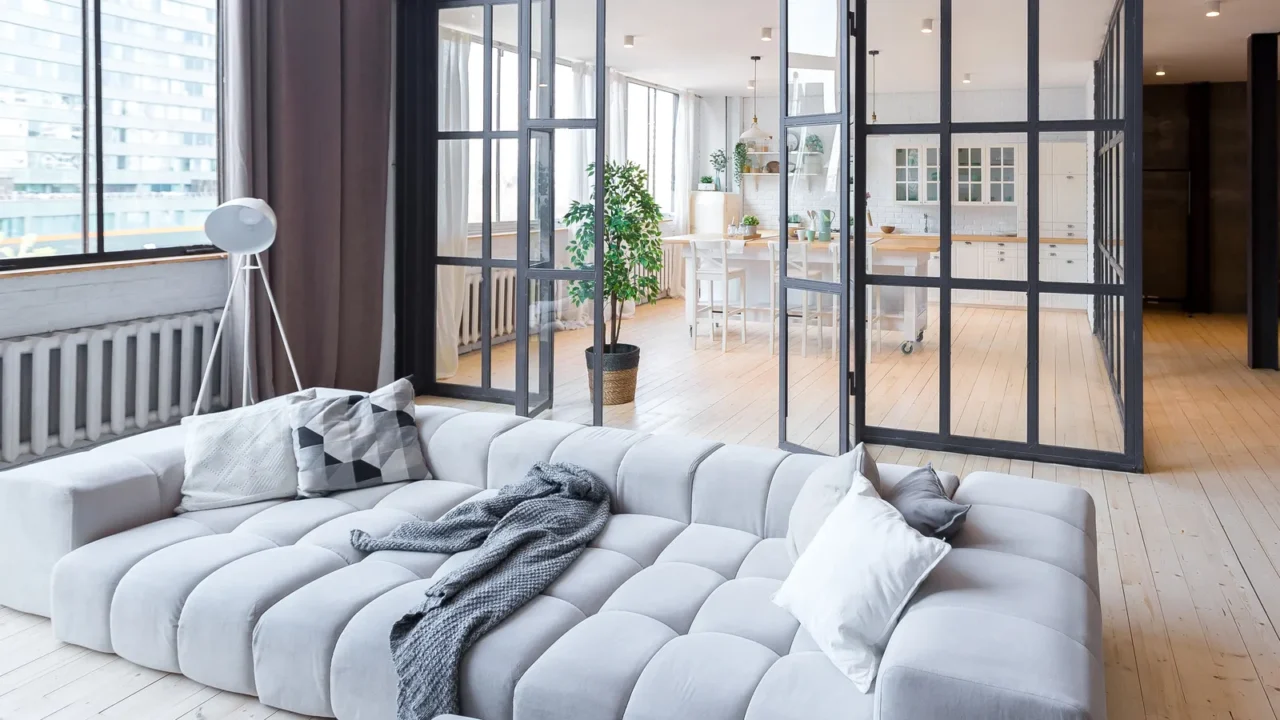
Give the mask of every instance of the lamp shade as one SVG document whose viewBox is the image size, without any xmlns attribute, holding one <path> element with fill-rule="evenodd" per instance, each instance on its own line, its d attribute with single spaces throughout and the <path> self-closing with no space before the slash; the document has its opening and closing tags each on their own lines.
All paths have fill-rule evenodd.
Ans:
<svg viewBox="0 0 1280 720">
<path fill-rule="evenodd" d="M 753 121 L 750 127 L 740 135 L 739 140 L 742 142 L 761 142 L 768 141 L 772 136 L 759 127 L 757 122 Z"/>
<path fill-rule="evenodd" d="M 215 246 L 229 253 L 246 254 L 260 253 L 271 246 L 276 236 L 277 220 L 274 212 L 265 201 L 255 198 L 240 198 L 225 202 L 208 215 L 204 227 L 206 235 Z"/>
</svg>

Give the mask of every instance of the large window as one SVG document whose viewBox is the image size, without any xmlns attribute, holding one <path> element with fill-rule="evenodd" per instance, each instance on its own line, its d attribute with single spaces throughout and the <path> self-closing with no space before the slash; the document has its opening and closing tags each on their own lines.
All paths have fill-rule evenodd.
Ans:
<svg viewBox="0 0 1280 720">
<path fill-rule="evenodd" d="M 0 187 L 0 268 L 144 257 L 210 249 L 202 229 L 205 217 L 218 203 L 218 0 L 103 0 L 85 5 L 82 0 L 0 0 Z"/>
<path fill-rule="evenodd" d="M 627 90 L 627 116 L 626 137 L 627 159 L 643 167 L 648 173 L 651 192 L 665 213 L 671 214 L 674 208 L 675 172 L 675 149 L 676 117 L 678 98 L 675 93 L 630 81 Z"/>
</svg>

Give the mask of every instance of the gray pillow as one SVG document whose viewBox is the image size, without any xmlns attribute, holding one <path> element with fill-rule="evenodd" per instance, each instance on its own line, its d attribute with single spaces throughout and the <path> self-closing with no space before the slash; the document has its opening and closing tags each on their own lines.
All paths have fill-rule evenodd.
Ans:
<svg viewBox="0 0 1280 720">
<path fill-rule="evenodd" d="M 298 494 L 303 497 L 318 497 L 332 492 L 428 478 L 428 473 L 414 417 L 414 392 L 410 383 L 403 379 L 370 394 L 320 398 L 295 405 L 291 409 L 294 451 L 298 467 Z"/>
<path fill-rule="evenodd" d="M 949 541 L 959 533 L 971 506 L 956 503 L 948 497 L 938 476 L 930 464 L 912 472 L 887 491 L 884 499 L 891 503 L 904 517 L 908 525 L 924 535 Z"/>
</svg>

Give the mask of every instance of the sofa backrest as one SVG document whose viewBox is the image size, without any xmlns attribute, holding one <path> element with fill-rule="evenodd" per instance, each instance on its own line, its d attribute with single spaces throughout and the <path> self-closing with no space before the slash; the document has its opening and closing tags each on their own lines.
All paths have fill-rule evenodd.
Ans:
<svg viewBox="0 0 1280 720">
<path fill-rule="evenodd" d="M 754 447 L 728 445 L 704 439 L 678 436 L 654 435 L 615 428 L 585 427 L 577 424 L 433 406 L 418 406 L 416 417 L 429 469 L 435 479 L 493 489 L 521 480 L 534 463 L 542 461 L 575 463 L 590 470 L 608 485 L 613 495 L 613 512 L 656 515 L 687 523 L 705 523 L 742 530 L 763 537 L 785 537 L 791 507 L 805 479 L 828 458 Z"/>
</svg>

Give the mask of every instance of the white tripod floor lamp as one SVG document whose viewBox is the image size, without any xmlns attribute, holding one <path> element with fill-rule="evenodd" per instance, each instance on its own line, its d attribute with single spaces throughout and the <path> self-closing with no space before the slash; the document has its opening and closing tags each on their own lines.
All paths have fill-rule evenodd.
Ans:
<svg viewBox="0 0 1280 720">
<path fill-rule="evenodd" d="M 243 285 L 244 327 L 242 369 L 242 406 L 254 403 L 250 367 L 251 303 L 254 273 L 261 279 L 293 376 L 296 388 L 301 389 L 299 376 L 271 288 L 262 266 L 260 255 L 272 245 L 276 236 L 277 220 L 273 211 L 265 201 L 254 198 L 240 198 L 223 203 L 208 216 L 205 223 L 205 233 L 214 245 L 237 258 L 237 266 L 232 277 L 227 300 L 211 345 L 210 355 L 203 373 L 193 415 L 204 409 L 204 399 L 233 298 L 239 285 Z"/>
</svg>

